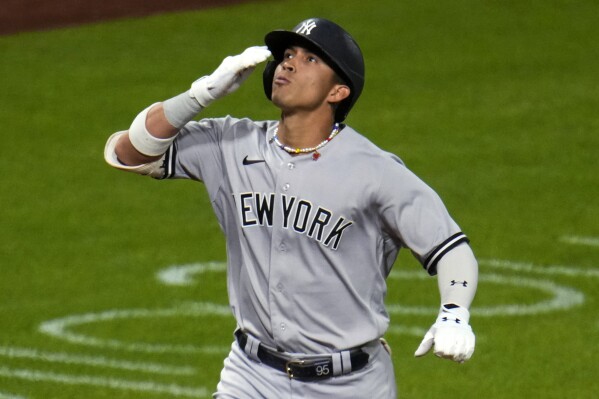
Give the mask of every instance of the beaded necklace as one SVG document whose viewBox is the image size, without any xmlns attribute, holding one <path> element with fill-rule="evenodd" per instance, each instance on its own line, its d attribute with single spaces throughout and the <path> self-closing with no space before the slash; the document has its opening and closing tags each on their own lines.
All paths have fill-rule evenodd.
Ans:
<svg viewBox="0 0 599 399">
<path fill-rule="evenodd" d="M 320 156 L 318 150 L 331 141 L 340 131 L 340 127 L 339 123 L 334 123 L 333 129 L 328 137 L 323 141 L 315 147 L 303 148 L 295 148 L 287 146 L 281 143 L 278 137 L 278 126 L 276 127 L 273 138 L 269 142 L 275 142 L 275 144 L 285 151 L 291 154 L 298 154 L 309 153 L 313 152 L 312 159 L 316 161 Z"/>
</svg>

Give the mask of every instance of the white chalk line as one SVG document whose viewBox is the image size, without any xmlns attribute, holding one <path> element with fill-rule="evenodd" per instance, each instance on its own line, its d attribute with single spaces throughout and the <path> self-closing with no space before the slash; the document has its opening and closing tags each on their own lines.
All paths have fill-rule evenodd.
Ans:
<svg viewBox="0 0 599 399">
<path fill-rule="evenodd" d="M 477 306 L 472 309 L 472 314 L 478 316 L 486 317 L 531 315 L 549 313 L 555 311 L 568 309 L 583 304 L 585 298 L 583 294 L 573 288 L 559 285 L 551 281 L 545 280 L 536 280 L 519 277 L 509 277 L 486 273 L 479 276 L 479 281 L 518 287 L 532 288 L 546 293 L 552 296 L 550 299 L 530 304 L 516 304 L 498 305 L 491 307 Z M 387 310 L 392 314 L 415 315 L 433 315 L 438 313 L 438 308 L 418 306 L 409 306 L 398 304 L 387 304 Z M 428 275 L 418 272 L 407 272 L 395 271 L 390 274 L 389 278 L 410 279 L 427 279 Z"/>
<path fill-rule="evenodd" d="M 391 324 L 387 330 L 387 334 L 412 336 L 421 337 L 427 332 L 427 329 L 419 327 L 404 326 L 396 324 Z"/>
<path fill-rule="evenodd" d="M 9 378 L 13 378 L 35 382 L 46 382 L 59 383 L 67 385 L 76 385 L 91 386 L 121 390 L 144 392 L 148 392 L 156 394 L 166 394 L 174 396 L 200 398 L 208 396 L 209 392 L 205 387 L 189 387 L 176 384 L 163 384 L 150 381 L 138 381 L 86 375 L 75 375 L 24 369 L 15 369 L 2 366 L 0 369 L 0 376 Z"/>
<path fill-rule="evenodd" d="M 187 354 L 192 353 L 215 354 L 227 353 L 230 348 L 222 346 L 201 346 L 178 344 L 153 344 L 137 342 L 125 342 L 114 339 L 103 339 L 69 331 L 69 329 L 81 325 L 100 322 L 108 322 L 123 319 L 134 319 L 157 318 L 183 316 L 190 317 L 196 317 L 206 315 L 215 315 L 225 317 L 232 317 L 229 306 L 203 302 L 201 303 L 190 303 L 170 308 L 156 309 L 132 309 L 110 310 L 98 313 L 91 313 L 69 316 L 44 322 L 39 327 L 39 332 L 76 344 L 80 344 L 88 346 L 147 353 L 168 353 Z"/>
<path fill-rule="evenodd" d="M 199 316 L 207 314 L 216 314 L 222 316 L 231 316 L 228 306 L 209 303 L 197 303 L 165 309 L 137 309 L 111 310 L 104 312 L 69 316 L 40 324 L 40 331 L 73 343 L 133 351 L 155 353 L 227 353 L 229 347 L 157 344 L 137 343 L 127 343 L 112 339 L 101 339 L 71 332 L 67 329 L 83 324 L 133 318 L 185 316 Z M 551 299 L 533 304 L 512 304 L 483 308 L 473 308 L 473 315 L 484 316 L 519 315 L 545 313 L 570 308 L 584 303 L 584 295 L 573 288 L 561 286 L 546 280 L 533 280 L 489 274 L 482 274 L 480 280 L 500 284 L 505 284 L 536 289 L 552 295 Z M 567 266 L 538 266 L 533 264 L 493 259 L 478 261 L 483 265 L 498 269 L 540 274 L 592 277 L 599 277 L 599 271 L 595 269 L 584 269 Z M 182 286 L 193 284 L 193 275 L 208 272 L 222 272 L 226 270 L 226 265 L 223 261 L 172 266 L 157 273 L 158 280 L 167 285 Z M 388 307 L 390 313 L 431 315 L 437 312 L 437 308 L 404 306 L 392 303 Z M 422 328 L 393 325 L 389 329 L 388 333 L 421 336 L 427 331 Z M 428 277 L 421 273 L 393 272 L 390 277 L 405 279 L 423 279 Z M 68 375 L 41 373 L 53 381 L 68 379 Z M 593 240 L 563 239 L 568 242 L 595 245 Z M 17 370 L 18 373 L 11 372 L 16 378 L 21 378 L 27 370 Z M 206 394 L 205 388 L 197 388 L 200 396 Z M 79 378 L 82 382 L 94 377 L 84 376 Z M 98 379 L 104 383 L 110 379 Z M 0 368 L 0 376 L 4 372 Z M 38 377 L 40 372 L 34 372 Z M 125 386 L 130 382 L 125 381 Z"/>
<path fill-rule="evenodd" d="M 119 359 L 112 359 L 100 356 L 96 356 L 76 355 L 58 352 L 41 351 L 36 349 L 0 346 L 0 357 L 4 357 L 12 359 L 29 359 L 47 362 L 74 365 L 81 365 L 141 372 L 168 375 L 193 375 L 197 372 L 193 367 L 185 366 L 174 366 L 151 362 L 130 361 Z"/>
<path fill-rule="evenodd" d="M 561 241 L 569 244 L 599 247 L 599 237 L 578 236 L 574 235 L 567 235 L 560 237 Z"/>
<path fill-rule="evenodd" d="M 226 262 L 206 262 L 204 263 L 195 263 L 171 266 L 158 272 L 156 278 L 165 285 L 178 286 L 186 286 L 194 284 L 193 277 L 194 274 L 201 274 L 207 272 L 222 272 L 226 271 Z"/>
<path fill-rule="evenodd" d="M 480 265 L 498 269 L 545 275 L 557 275 L 573 277 L 599 277 L 599 269 L 593 268 L 581 268 L 573 266 L 556 265 L 540 266 L 531 263 L 515 262 L 507 260 L 491 259 L 479 259 Z"/>
<path fill-rule="evenodd" d="M 72 343 L 98 347 L 150 353 L 191 353 L 220 354 L 228 352 L 229 346 L 209 346 L 154 344 L 139 342 L 125 342 L 113 339 L 104 339 L 74 332 L 70 330 L 81 325 L 99 322 L 109 322 L 120 319 L 189 316 L 216 315 L 226 317 L 232 317 L 228 306 L 211 303 L 190 303 L 183 306 L 161 309 L 133 309 L 111 310 L 99 313 L 90 313 L 70 316 L 45 322 L 40 325 L 41 332 Z M 551 296 L 549 299 L 530 304 L 514 304 L 496 305 L 492 307 L 475 307 L 472 311 L 473 315 L 485 317 L 529 315 L 549 313 L 555 311 L 568 309 L 583 304 L 585 298 L 582 293 L 570 287 L 562 286 L 550 281 L 502 276 L 494 274 L 480 274 L 479 281 L 538 290 Z M 409 306 L 399 304 L 388 304 L 387 309 L 390 314 L 413 315 L 435 315 L 438 311 L 437 307 Z M 428 279 L 428 275 L 420 271 L 414 272 L 393 271 L 389 277 L 393 279 Z M 407 327 L 393 326 L 390 330 L 411 335 L 420 334 L 421 330 L 412 330 Z"/>
</svg>

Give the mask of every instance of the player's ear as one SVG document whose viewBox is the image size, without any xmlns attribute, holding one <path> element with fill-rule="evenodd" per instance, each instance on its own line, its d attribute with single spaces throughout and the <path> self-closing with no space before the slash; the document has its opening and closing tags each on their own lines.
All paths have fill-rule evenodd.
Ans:
<svg viewBox="0 0 599 399">
<path fill-rule="evenodd" d="M 349 87 L 347 85 L 341 84 L 335 84 L 331 90 L 329 94 L 329 102 L 334 103 L 339 103 L 349 97 L 351 91 Z"/>
</svg>

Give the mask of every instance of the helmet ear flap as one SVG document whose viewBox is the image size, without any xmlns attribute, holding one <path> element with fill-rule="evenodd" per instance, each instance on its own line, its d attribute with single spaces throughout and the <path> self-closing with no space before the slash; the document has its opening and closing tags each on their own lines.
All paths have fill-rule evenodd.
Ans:
<svg viewBox="0 0 599 399">
<path fill-rule="evenodd" d="M 275 70 L 278 64 L 278 61 L 270 61 L 266 63 L 265 68 L 263 72 L 263 85 L 265 94 L 268 99 L 271 100 L 272 92 L 272 87 L 274 76 Z"/>
</svg>

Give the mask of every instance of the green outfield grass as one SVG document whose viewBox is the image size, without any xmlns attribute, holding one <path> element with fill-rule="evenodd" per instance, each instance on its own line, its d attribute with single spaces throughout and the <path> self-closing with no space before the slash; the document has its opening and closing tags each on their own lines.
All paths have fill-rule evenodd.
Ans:
<svg viewBox="0 0 599 399">
<path fill-rule="evenodd" d="M 288 28 L 308 16 L 322 16 L 338 21 L 354 34 L 367 59 L 366 90 L 346 122 L 386 149 L 396 153 L 442 196 L 454 217 L 469 236 L 480 263 L 481 279 L 471 321 L 477 335 L 477 350 L 469 363 L 459 365 L 430 356 L 418 360 L 412 356 L 427 326 L 434 321 L 438 299 L 436 284 L 407 252 L 401 254 L 389 282 L 388 302 L 393 322 L 387 337 L 392 346 L 401 399 L 505 398 L 590 399 L 599 393 L 599 291 L 599 73 L 599 3 L 592 1 L 395 1 L 359 2 L 307 1 L 265 1 L 234 7 L 118 21 L 73 28 L 0 37 L 0 125 L 2 141 L 0 148 L 0 398 L 36 399 L 97 398 L 208 398 L 215 388 L 235 323 L 227 312 L 224 240 L 201 185 L 183 181 L 160 182 L 112 170 L 103 162 L 102 149 L 110 133 L 127 128 L 135 115 L 148 105 L 186 90 L 194 79 L 213 70 L 224 57 L 260 43 L 270 29 Z M 233 115 L 258 119 L 279 117 L 276 109 L 264 98 L 258 72 L 235 94 L 206 109 L 203 116 Z M 175 269 L 187 277 L 188 285 L 177 285 Z"/>
</svg>

